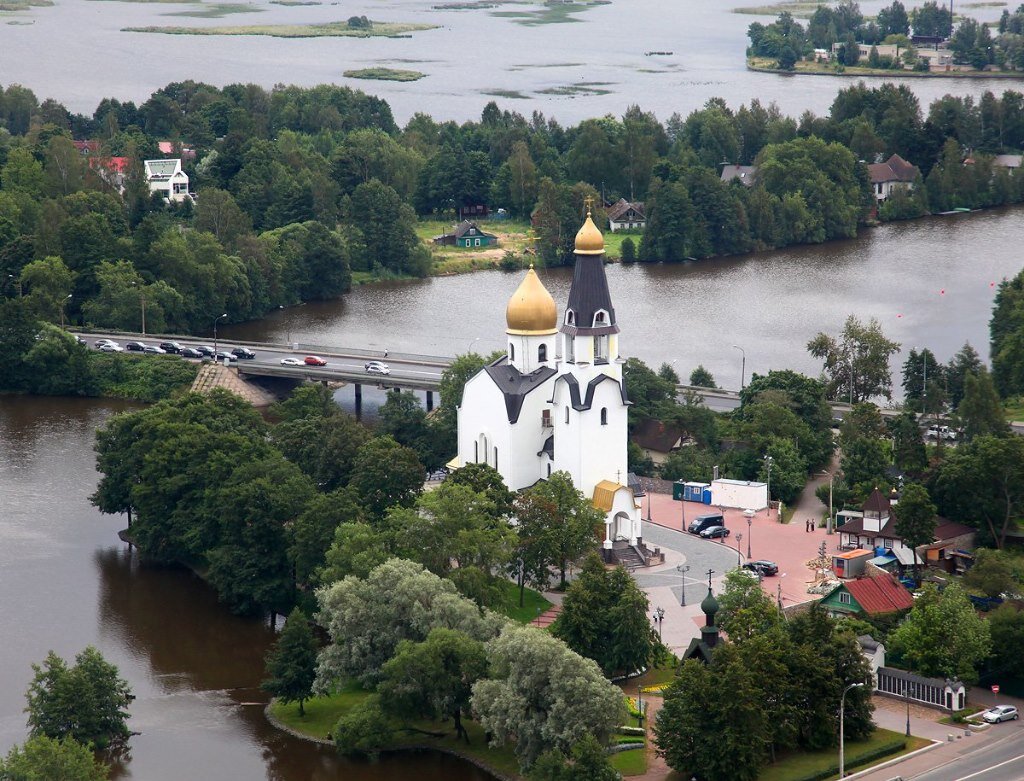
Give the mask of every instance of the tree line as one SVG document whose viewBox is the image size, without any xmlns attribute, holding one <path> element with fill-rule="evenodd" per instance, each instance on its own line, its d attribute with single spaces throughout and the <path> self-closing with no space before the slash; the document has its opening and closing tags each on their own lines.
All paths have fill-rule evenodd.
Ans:
<svg viewBox="0 0 1024 781">
<path fill-rule="evenodd" d="M 992 164 L 991 155 L 1024 148 L 1024 96 L 1014 90 L 975 99 L 946 96 L 930 105 L 927 115 L 907 86 L 857 84 L 839 92 L 827 115 L 792 118 L 755 100 L 734 110 L 717 98 L 685 117 L 677 113 L 663 121 L 633 105 L 620 117 L 604 116 L 566 127 L 536 111 L 529 118 L 488 103 L 478 121 L 459 124 L 418 113 L 399 129 L 386 102 L 343 87 L 214 87 L 188 81 L 167 85 L 140 105 L 104 98 L 91 116 L 76 114 L 15 84 L 0 91 L 0 286 L 5 297 L 25 296 L 39 318 L 139 331 L 144 311 L 149 330 L 204 332 L 222 312 L 232 321 L 255 318 L 279 307 L 342 295 L 356 279 L 425 275 L 431 268 L 430 250 L 416 235 L 417 217 L 455 219 L 466 207 L 505 207 L 512 217 L 532 220 L 539 255 L 547 265 L 572 262 L 572 242 L 587 197 L 602 205 L 620 198 L 645 201 L 649 225 L 637 250 L 638 259 L 676 261 L 855 236 L 874 206 L 863 162 L 896 153 L 920 167 L 924 185 L 896 195 L 880 209 L 881 219 L 905 219 L 931 211 L 1019 202 L 1024 196 L 1022 181 Z M 198 197 L 175 206 L 149 191 L 141 161 L 159 157 L 158 141 L 171 141 Z M 760 167 L 752 187 L 720 181 L 722 161 Z M 72 139 L 96 141 L 98 148 L 83 156 Z M 111 157 L 125 158 L 117 176 L 111 174 Z"/>
</svg>

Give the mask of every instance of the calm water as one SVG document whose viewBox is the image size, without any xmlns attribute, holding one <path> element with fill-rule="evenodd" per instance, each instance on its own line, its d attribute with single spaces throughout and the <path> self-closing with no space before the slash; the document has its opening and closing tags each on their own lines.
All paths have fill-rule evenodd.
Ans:
<svg viewBox="0 0 1024 781">
<path fill-rule="evenodd" d="M 710 370 L 723 388 L 740 387 L 741 346 L 746 354 L 746 375 L 786 367 L 817 376 L 821 365 L 806 352 L 805 345 L 818 331 L 839 332 L 848 314 L 878 318 L 885 333 L 908 348 L 928 347 L 945 362 L 968 340 L 985 357 L 988 351 L 988 324 L 996 283 L 1022 270 L 1019 248 L 1024 244 L 1023 209 L 1007 209 L 950 217 L 938 217 L 866 230 L 855 240 L 697 263 L 612 265 L 606 267 L 622 335 L 622 352 L 655 365 L 668 361 L 685 377 L 700 363 Z M 522 272 L 488 271 L 453 277 L 358 288 L 341 300 L 297 307 L 261 321 L 222 328 L 227 337 L 359 347 L 448 355 L 474 350 L 485 353 L 504 346 L 504 310 L 508 299 L 521 280 Z M 540 275 L 561 308 L 567 298 L 571 270 L 543 269 Z M 892 361 L 897 386 L 902 358 Z"/>
<path fill-rule="evenodd" d="M 110 402 L 0 396 L 0 585 L 6 628 L 0 638 L 0 754 L 25 739 L 24 694 L 32 675 L 30 664 L 42 660 L 50 648 L 68 659 L 88 644 L 96 645 L 130 683 L 138 699 L 132 705 L 130 727 L 142 733 L 131 740 L 131 759 L 115 776 L 150 781 L 273 779 L 283 781 L 382 781 L 415 777 L 424 781 L 484 781 L 487 777 L 471 766 L 441 755 L 408 756 L 370 764 L 343 763 L 329 750 L 293 739 L 269 727 L 261 713 L 266 697 L 256 688 L 262 676 L 262 660 L 273 634 L 257 620 L 240 619 L 219 608 L 210 589 L 191 574 L 177 570 L 142 569 L 115 536 L 123 519 L 99 514 L 87 503 L 97 481 L 92 450 L 95 430 L 111 414 L 127 406 Z"/>
<path fill-rule="evenodd" d="M 348 85 L 386 97 L 401 123 L 417 111 L 459 120 L 477 118 L 489 99 L 527 115 L 537 109 L 566 123 L 609 113 L 618 116 L 633 102 L 667 120 L 674 111 L 685 115 L 718 95 L 735 108 L 754 97 L 778 103 L 785 113 L 797 116 L 807 109 L 824 114 L 838 90 L 852 83 L 851 79 L 757 74 L 746 72 L 744 54 L 748 24 L 770 18 L 730 13 L 734 7 L 763 4 L 753 0 L 617 0 L 576 15 L 577 22 L 528 27 L 485 10 L 436 10 L 447 0 L 363 0 L 288 8 L 261 0 L 248 3 L 254 11 L 212 19 L 167 15 L 196 11 L 196 4 L 54 0 L 55 6 L 17 14 L 0 14 L 0 83 L 23 83 L 42 97 L 55 97 L 74 110 L 91 113 L 102 96 L 141 101 L 166 83 L 194 79 L 218 85 L 240 82 Z M 442 26 L 401 39 L 369 38 L 278 39 L 254 36 L 185 36 L 121 32 L 123 27 L 300 24 L 344 20 L 356 13 L 381 21 L 420 22 Z M 980 95 L 986 89 L 1020 88 L 1021 81 L 909 79 L 908 83 L 925 104 L 944 93 Z M 402 83 L 348 79 L 343 71 L 379 65 L 417 70 L 428 75 L 418 82 Z M 608 94 L 551 95 L 543 91 L 582 85 Z M 972 8 L 969 13 L 980 19 L 997 19 L 1002 8 Z M 889 0 L 869 0 L 859 3 L 865 14 L 874 14 Z M 670 56 L 645 56 L 646 51 L 672 51 Z"/>
</svg>

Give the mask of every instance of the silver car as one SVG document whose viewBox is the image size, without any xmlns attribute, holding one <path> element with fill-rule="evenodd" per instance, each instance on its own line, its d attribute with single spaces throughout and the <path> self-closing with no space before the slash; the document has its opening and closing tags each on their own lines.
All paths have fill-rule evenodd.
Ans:
<svg viewBox="0 0 1024 781">
<path fill-rule="evenodd" d="M 986 722 L 995 724 L 1004 721 L 1013 720 L 1017 720 L 1019 717 L 1018 709 L 1014 706 L 1004 705 L 997 705 L 982 713 L 981 718 Z"/>
</svg>

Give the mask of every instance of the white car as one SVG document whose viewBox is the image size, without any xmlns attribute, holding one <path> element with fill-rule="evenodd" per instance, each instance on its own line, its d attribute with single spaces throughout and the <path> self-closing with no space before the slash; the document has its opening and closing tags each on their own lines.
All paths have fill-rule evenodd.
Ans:
<svg viewBox="0 0 1024 781">
<path fill-rule="evenodd" d="M 1018 709 L 1014 706 L 1004 705 L 997 705 L 984 712 L 981 716 L 983 721 L 994 724 L 1009 720 L 1017 720 L 1019 717 Z"/>
<path fill-rule="evenodd" d="M 303 366 L 304 364 L 303 360 L 298 358 L 292 357 L 285 357 L 280 360 L 280 364 L 286 366 Z"/>
<path fill-rule="evenodd" d="M 99 351 L 104 352 L 111 353 L 115 353 L 123 352 L 124 348 L 114 342 L 106 342 L 98 347 Z"/>
<path fill-rule="evenodd" d="M 944 425 L 933 425 L 929 427 L 927 434 L 928 438 L 935 439 L 940 439 L 951 441 L 956 440 L 957 436 L 955 431 L 948 426 Z"/>
<path fill-rule="evenodd" d="M 390 369 L 388 365 L 380 361 L 370 361 L 364 365 L 365 371 L 370 374 L 389 375 L 390 373 Z"/>
</svg>

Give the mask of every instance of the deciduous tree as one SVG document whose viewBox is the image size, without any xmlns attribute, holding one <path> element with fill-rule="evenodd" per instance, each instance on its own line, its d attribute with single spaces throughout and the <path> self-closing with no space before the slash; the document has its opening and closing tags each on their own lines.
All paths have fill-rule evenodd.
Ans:
<svg viewBox="0 0 1024 781">
<path fill-rule="evenodd" d="M 23 746 L 14 746 L 5 757 L 0 759 L 0 777 L 6 781 L 106 781 L 109 776 L 106 766 L 97 760 L 89 748 L 70 738 L 55 739 L 44 736 L 30 738 Z"/>
<path fill-rule="evenodd" d="M 268 676 L 261 684 L 262 688 L 284 703 L 297 702 L 300 716 L 304 715 L 304 702 L 312 696 L 312 688 L 316 674 L 317 645 L 313 632 L 305 615 L 300 608 L 295 608 L 287 619 L 281 634 L 266 657 L 266 671 Z"/>
</svg>

